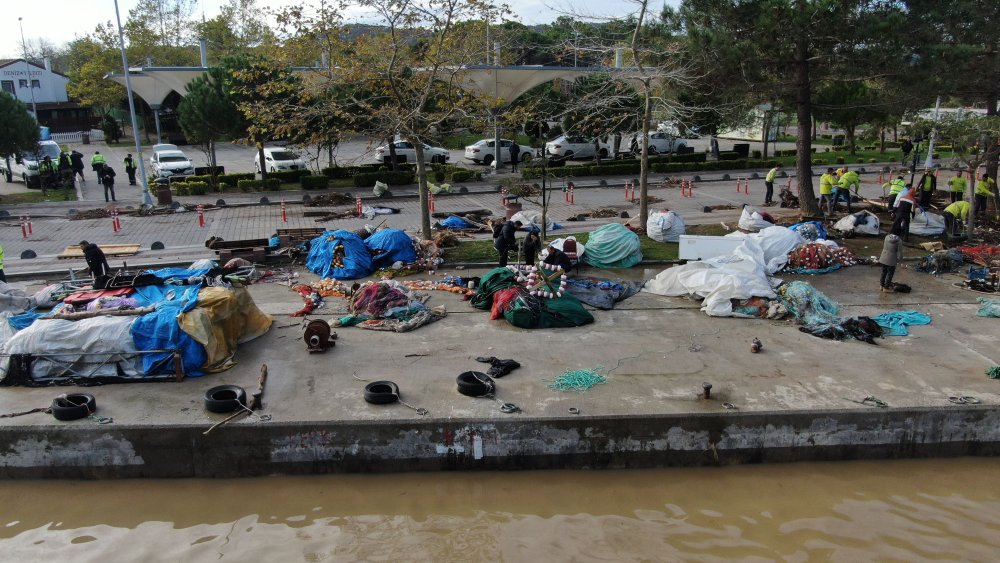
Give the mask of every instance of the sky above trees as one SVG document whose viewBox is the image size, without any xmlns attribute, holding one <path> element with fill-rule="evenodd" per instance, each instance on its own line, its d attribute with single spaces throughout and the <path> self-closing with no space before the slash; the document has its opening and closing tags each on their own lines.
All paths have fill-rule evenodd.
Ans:
<svg viewBox="0 0 1000 563">
<path fill-rule="evenodd" d="M 58 48 L 77 37 L 81 37 L 92 33 L 97 25 L 114 20 L 114 0 L 47 0 L 43 2 L 20 2 L 6 10 L 7 16 L 0 19 L 0 58 L 20 58 L 22 54 L 21 35 L 17 17 L 23 17 L 24 37 L 29 46 L 41 39 Z M 507 0 L 516 19 L 525 24 L 550 23 L 561 15 L 571 14 L 592 15 L 596 18 L 621 17 L 635 10 L 635 3 L 625 0 Z M 206 19 L 210 19 L 218 15 L 225 0 L 198 0 L 195 14 L 199 20 L 203 11 Z M 292 0 L 265 0 L 258 4 L 276 9 L 304 2 Z M 136 6 L 139 0 L 118 0 L 124 26 L 130 10 Z M 360 20 L 366 19 L 366 15 L 359 10 L 350 14 Z M 677 5 L 678 0 L 664 0 L 668 5 Z"/>
</svg>

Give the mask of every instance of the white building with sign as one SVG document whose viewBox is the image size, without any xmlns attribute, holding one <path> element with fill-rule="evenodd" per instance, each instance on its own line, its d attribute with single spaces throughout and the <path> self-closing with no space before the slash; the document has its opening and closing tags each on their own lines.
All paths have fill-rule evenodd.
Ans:
<svg viewBox="0 0 1000 563">
<path fill-rule="evenodd" d="M 89 130 L 92 125 L 90 108 L 80 106 L 69 99 L 66 88 L 70 80 L 67 76 L 51 70 L 47 59 L 42 66 L 23 59 L 0 59 L 0 89 L 25 103 L 30 112 L 36 107 L 38 114 L 36 118 L 41 125 L 49 127 L 52 132 L 78 131 Z"/>
</svg>

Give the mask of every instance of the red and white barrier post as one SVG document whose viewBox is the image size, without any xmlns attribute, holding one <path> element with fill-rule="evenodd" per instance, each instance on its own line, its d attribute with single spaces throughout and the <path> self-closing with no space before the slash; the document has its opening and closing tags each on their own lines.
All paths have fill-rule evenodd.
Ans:
<svg viewBox="0 0 1000 563">
<path fill-rule="evenodd" d="M 356 211 L 359 218 L 362 214 L 362 210 L 363 208 L 362 204 L 362 200 L 360 196 L 356 196 Z"/>
<path fill-rule="evenodd" d="M 19 215 L 19 223 L 21 227 L 22 233 L 22 237 L 24 238 L 28 238 L 26 222 L 24 217 L 23 215 Z"/>
<path fill-rule="evenodd" d="M 200 228 L 205 228 L 204 207 L 201 203 L 197 207 L 198 219 Z"/>
<path fill-rule="evenodd" d="M 743 178 L 738 176 L 737 180 L 736 189 L 736 193 L 741 193 L 742 189 L 742 184 Z"/>
<path fill-rule="evenodd" d="M 33 234 L 31 218 L 30 217 L 30 212 L 26 212 L 25 218 L 27 229 L 27 234 L 29 235 Z"/>
<path fill-rule="evenodd" d="M 280 203 L 281 217 L 281 219 L 283 223 L 287 223 L 288 222 L 287 217 L 287 213 L 286 204 L 284 200 L 282 199 Z"/>
<path fill-rule="evenodd" d="M 120 224 L 118 217 L 118 212 L 117 208 L 112 208 L 110 215 L 112 220 L 112 228 L 114 233 L 119 233 L 121 229 Z"/>
<path fill-rule="evenodd" d="M 430 193 L 428 193 L 428 210 L 431 214 L 435 212 L 435 205 L 434 194 Z"/>
<path fill-rule="evenodd" d="M 633 188 L 631 182 L 626 182 L 624 186 L 624 197 L 625 201 L 631 202 L 633 198 L 634 193 Z"/>
</svg>

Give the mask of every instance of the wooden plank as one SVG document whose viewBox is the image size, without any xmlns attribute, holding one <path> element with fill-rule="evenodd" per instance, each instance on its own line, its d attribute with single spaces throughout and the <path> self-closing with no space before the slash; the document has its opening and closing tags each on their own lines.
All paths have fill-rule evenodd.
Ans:
<svg viewBox="0 0 1000 563">
<path fill-rule="evenodd" d="M 106 244 L 108 245 L 97 244 L 107 257 L 118 256 L 128 256 L 137 254 L 141 246 L 140 244 Z M 65 248 L 57 257 L 59 259 L 82 259 L 84 256 L 83 250 L 77 245 L 73 245 Z"/>
<path fill-rule="evenodd" d="M 299 228 L 277 229 L 276 233 L 279 237 L 286 235 L 295 238 L 314 238 L 317 236 L 322 235 L 325 229 L 318 227 L 314 227 L 310 228 Z"/>
<path fill-rule="evenodd" d="M 251 249 L 255 247 L 266 247 L 269 243 L 269 239 L 249 239 L 245 240 L 215 241 L 210 249 L 217 251 L 228 249 Z"/>
</svg>

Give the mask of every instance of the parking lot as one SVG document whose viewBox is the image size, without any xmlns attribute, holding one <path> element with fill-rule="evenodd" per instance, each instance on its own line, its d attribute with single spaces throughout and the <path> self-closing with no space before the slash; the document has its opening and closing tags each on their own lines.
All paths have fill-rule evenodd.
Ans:
<svg viewBox="0 0 1000 563">
<path fill-rule="evenodd" d="M 233 143 L 217 143 L 216 148 L 217 162 L 228 172 L 250 172 L 254 170 L 255 148 Z M 342 142 L 333 153 L 333 165 L 347 166 L 375 162 L 373 150 L 378 145 L 370 145 L 367 140 L 359 138 Z M 125 146 L 117 147 L 110 147 L 100 144 L 71 146 L 84 154 L 84 162 L 89 163 L 90 157 L 98 150 L 107 156 L 109 164 L 120 167 L 126 154 L 135 152 L 133 148 Z M 297 150 L 311 168 L 318 169 L 330 166 L 327 153 L 319 154 L 314 150 Z M 209 156 L 197 145 L 184 145 L 179 147 L 191 159 L 195 166 L 207 166 Z M 464 149 L 454 149 L 449 151 L 451 164 L 477 170 L 489 170 L 487 166 L 475 164 L 465 158 Z M 709 138 L 685 139 L 688 146 L 693 147 L 696 152 L 705 151 L 709 145 Z M 722 139 L 720 143 L 721 150 L 728 150 L 735 141 Z M 777 143 L 776 149 L 795 148 L 793 143 Z M 143 154 L 147 167 L 149 163 L 149 147 L 143 146 Z M 760 150 L 760 143 L 751 143 L 751 149 Z"/>
</svg>

